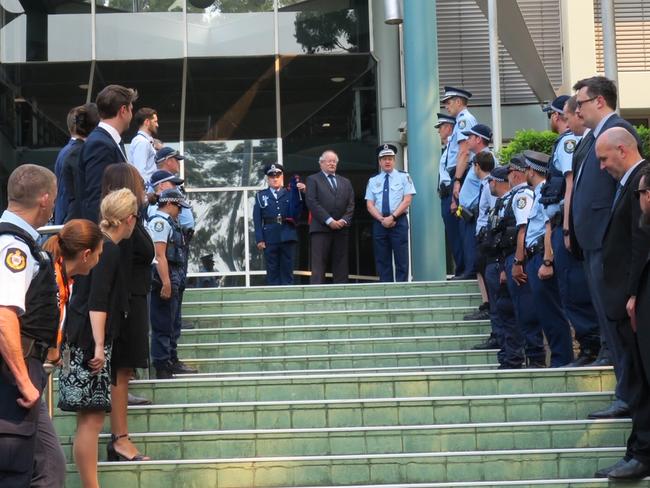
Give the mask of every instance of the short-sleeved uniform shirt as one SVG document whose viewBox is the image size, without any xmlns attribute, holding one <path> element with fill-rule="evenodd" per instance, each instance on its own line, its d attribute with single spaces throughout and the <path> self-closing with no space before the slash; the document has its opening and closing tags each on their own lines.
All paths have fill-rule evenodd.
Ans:
<svg viewBox="0 0 650 488">
<path fill-rule="evenodd" d="M 533 206 L 534 198 L 534 192 L 524 183 L 522 183 L 512 188 L 511 193 L 511 203 L 515 219 L 516 226 L 526 225 Z"/>
<path fill-rule="evenodd" d="M 470 162 L 468 168 L 469 168 L 467 176 L 464 181 L 459 194 L 459 204 L 466 209 L 475 209 L 479 204 L 479 197 L 481 184 L 481 180 L 474 170 L 472 162 L 474 158 L 471 154 L 469 160 Z M 498 160 L 488 147 L 485 147 L 481 152 L 490 152 L 494 158 L 495 164 L 498 164 Z"/>
<path fill-rule="evenodd" d="M 448 171 L 449 157 L 448 145 L 444 148 L 439 164 L 439 188 L 444 185 L 449 186 L 452 180 L 450 175 Z"/>
<path fill-rule="evenodd" d="M 562 175 L 566 176 L 567 173 L 572 171 L 572 164 L 573 154 L 578 143 L 581 139 L 581 137 L 574 134 L 572 131 L 568 130 L 561 135 L 558 139 L 555 149 L 551 158 L 551 163 Z"/>
<path fill-rule="evenodd" d="M 476 118 L 471 114 L 467 108 L 466 108 L 456 116 L 456 122 L 453 131 L 448 140 L 447 148 L 448 154 L 446 169 L 448 169 L 456 167 L 459 148 L 459 143 L 466 140 L 469 137 L 461 133 L 462 131 L 467 130 L 477 124 Z"/>
<path fill-rule="evenodd" d="M 13 307 L 19 316 L 25 313 L 25 296 L 33 278 L 38 274 L 39 264 L 33 256 L 28 245 L 23 241 L 10 234 L 1 234 L 0 239 L 0 254 L 2 261 L 0 268 L 0 306 Z M 37 231 L 24 220 L 9 210 L 5 210 L 0 218 L 0 222 L 5 222 L 13 224 L 24 230 L 36 240 L 40 237 Z"/>
<path fill-rule="evenodd" d="M 545 234 L 545 223 L 549 220 L 544 207 L 540 202 L 541 189 L 545 181 L 545 179 L 534 188 L 534 195 L 535 197 L 533 205 L 530 212 L 526 234 L 525 245 L 529 247 L 536 243 L 539 238 Z"/>
<path fill-rule="evenodd" d="M 192 209 L 183 207 L 180 212 L 178 218 L 178 222 L 182 230 L 194 229 L 195 225 L 195 221 Z M 147 209 L 147 216 L 152 217 L 157 212 L 158 206 L 156 205 L 150 205 Z"/>
<path fill-rule="evenodd" d="M 476 224 L 476 235 L 478 235 L 481 229 L 487 226 L 490 212 L 493 207 L 495 206 L 497 198 L 491 194 L 489 186 L 489 179 L 486 177 L 480 180 L 482 188 L 480 194 L 479 207 L 479 211 Z"/>
<path fill-rule="evenodd" d="M 392 173 L 388 173 L 389 177 L 389 202 L 390 212 L 393 213 L 402 201 L 405 195 L 411 195 L 416 193 L 412 180 L 408 173 L 393 169 Z M 383 202 L 384 188 L 385 178 L 386 172 L 382 171 L 370 179 L 366 189 L 365 200 L 369 200 L 374 202 L 376 208 L 381 211 Z"/>
<path fill-rule="evenodd" d="M 173 232 L 172 227 L 168 221 L 169 215 L 157 209 L 147 223 L 147 228 L 154 243 L 166 242 L 170 242 Z"/>
</svg>

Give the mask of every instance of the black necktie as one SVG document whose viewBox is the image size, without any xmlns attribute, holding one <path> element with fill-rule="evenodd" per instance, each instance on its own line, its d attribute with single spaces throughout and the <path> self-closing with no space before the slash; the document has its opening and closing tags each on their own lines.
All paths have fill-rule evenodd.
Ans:
<svg viewBox="0 0 650 488">
<path fill-rule="evenodd" d="M 328 175 L 328 177 L 330 184 L 334 191 L 338 190 L 337 189 L 337 185 L 336 180 L 334 175 Z"/>
<path fill-rule="evenodd" d="M 389 197 L 389 174 L 386 172 L 385 177 L 382 199 L 382 214 L 385 218 L 391 214 L 390 210 Z"/>
</svg>

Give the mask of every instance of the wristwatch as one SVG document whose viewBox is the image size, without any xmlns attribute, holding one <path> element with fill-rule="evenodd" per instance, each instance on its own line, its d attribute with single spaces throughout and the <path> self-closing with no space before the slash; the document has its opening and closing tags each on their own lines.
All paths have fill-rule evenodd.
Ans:
<svg viewBox="0 0 650 488">
<path fill-rule="evenodd" d="M 522 260 L 520 260 L 516 258 L 515 257 L 513 265 L 514 264 L 515 265 L 523 265 L 524 263 L 524 261 Z"/>
<path fill-rule="evenodd" d="M 454 181 L 457 182 L 461 183 L 462 181 L 462 179 L 457 177 L 456 178 L 455 176 Z"/>
<path fill-rule="evenodd" d="M 393 214 L 391 214 L 392 218 L 395 220 L 397 220 L 397 216 L 396 216 Z"/>
<path fill-rule="evenodd" d="M 553 267 L 555 261 L 546 259 L 544 260 L 543 261 L 543 265 L 547 267 Z"/>
</svg>

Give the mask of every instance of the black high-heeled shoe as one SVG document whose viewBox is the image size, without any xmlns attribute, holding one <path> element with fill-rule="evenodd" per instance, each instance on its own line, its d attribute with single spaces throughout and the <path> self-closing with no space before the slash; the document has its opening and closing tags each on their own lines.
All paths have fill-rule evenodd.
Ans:
<svg viewBox="0 0 650 488">
<path fill-rule="evenodd" d="M 139 452 L 131 458 L 128 458 L 122 454 L 117 451 L 114 446 L 114 442 L 120 439 L 125 437 L 130 440 L 130 438 L 128 434 L 117 435 L 111 434 L 111 439 L 107 445 L 107 459 L 109 462 L 124 461 L 128 462 L 135 461 L 147 461 L 151 460 L 151 458 L 140 453 Z"/>
</svg>

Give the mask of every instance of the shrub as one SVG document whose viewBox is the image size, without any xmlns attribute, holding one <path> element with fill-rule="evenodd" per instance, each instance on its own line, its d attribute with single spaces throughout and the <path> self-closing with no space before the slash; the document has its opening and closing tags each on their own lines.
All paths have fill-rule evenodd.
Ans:
<svg viewBox="0 0 650 488">
<path fill-rule="evenodd" d="M 530 130 L 520 130 L 516 132 L 515 136 L 508 145 L 503 148 L 499 154 L 499 158 L 502 164 L 507 164 L 514 154 L 527 150 L 531 150 L 540 152 L 550 154 L 553 148 L 553 145 L 558 136 L 557 134 L 549 130 L 543 131 Z"/>
</svg>

